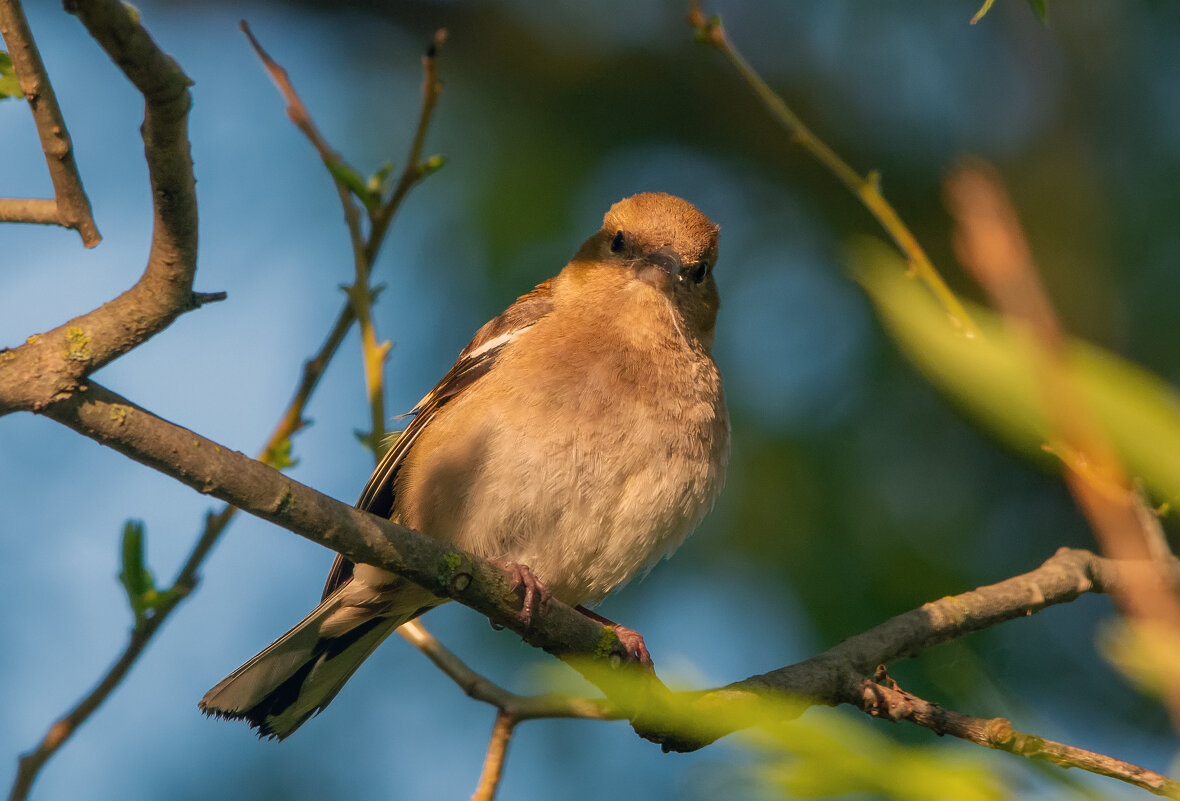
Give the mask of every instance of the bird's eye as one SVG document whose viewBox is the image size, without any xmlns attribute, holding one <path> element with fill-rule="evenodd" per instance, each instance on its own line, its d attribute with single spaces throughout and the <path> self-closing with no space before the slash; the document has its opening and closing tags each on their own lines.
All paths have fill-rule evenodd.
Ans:
<svg viewBox="0 0 1180 801">
<path fill-rule="evenodd" d="M 625 237 L 623 231 L 619 230 L 614 236 L 609 247 L 613 253 L 618 253 L 622 251 L 625 243 Z"/>
<path fill-rule="evenodd" d="M 708 266 L 706 262 L 702 261 L 693 268 L 691 275 L 693 281 L 698 284 L 702 282 L 708 273 Z"/>
</svg>

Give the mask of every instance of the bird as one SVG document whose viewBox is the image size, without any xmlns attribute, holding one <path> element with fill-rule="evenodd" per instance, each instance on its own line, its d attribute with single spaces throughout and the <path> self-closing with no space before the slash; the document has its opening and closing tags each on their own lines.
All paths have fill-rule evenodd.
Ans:
<svg viewBox="0 0 1180 801">
<path fill-rule="evenodd" d="M 729 422 L 720 372 L 711 354 L 720 299 L 714 279 L 719 227 L 689 202 L 667 193 L 647 192 L 621 199 L 607 210 L 601 228 L 584 242 L 566 266 L 481 327 L 437 385 L 410 411 L 411 421 L 392 443 L 362 491 L 356 506 L 497 563 L 512 573 L 514 589 L 524 588 L 521 621 L 527 626 L 552 597 L 615 629 L 634 660 L 651 665 L 643 636 L 588 609 L 677 549 L 713 505 L 723 485 L 729 453 Z M 296 626 L 208 691 L 198 706 L 207 715 L 247 721 L 262 738 L 284 739 L 328 705 L 363 661 L 394 629 L 447 601 L 390 572 L 336 556 L 318 606 Z"/>
</svg>

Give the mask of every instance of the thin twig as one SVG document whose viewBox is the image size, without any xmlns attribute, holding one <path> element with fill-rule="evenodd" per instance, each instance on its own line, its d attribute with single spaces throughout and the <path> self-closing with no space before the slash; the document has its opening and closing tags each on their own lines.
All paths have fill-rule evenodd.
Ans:
<svg viewBox="0 0 1180 801">
<path fill-rule="evenodd" d="M 471 797 L 471 801 L 494 801 L 502 774 L 507 751 L 517 720 L 511 715 L 501 710 L 496 716 L 480 778 L 476 790 Z"/>
<path fill-rule="evenodd" d="M 19 85 L 27 100 L 33 116 L 54 190 L 53 217 L 46 215 L 45 201 L 6 200 L 0 208 L 0 221 L 58 224 L 77 231 L 85 247 L 94 247 L 102 240 L 93 218 L 91 208 L 76 165 L 72 143 L 46 69 L 38 50 L 19 0 L 0 0 L 0 33 L 8 50 Z M 18 216 L 23 202 L 29 215 L 23 219 Z"/>
<path fill-rule="evenodd" d="M 430 124 L 442 87 L 437 75 L 437 53 L 447 39 L 447 30 L 443 28 L 436 31 L 431 44 L 422 59 L 423 71 L 422 98 L 418 124 L 400 178 L 390 197 L 371 217 L 371 233 L 369 246 L 366 250 L 366 257 L 371 264 L 376 259 L 384 234 L 408 193 L 425 177 L 443 165 L 442 158 L 436 156 L 423 162 L 422 155 L 426 132 Z"/>
<path fill-rule="evenodd" d="M 362 237 L 358 204 L 353 191 L 340 175 L 350 169 L 320 133 L 312 117 L 296 91 L 286 70 L 265 51 L 244 20 L 239 25 L 285 100 L 288 117 L 309 140 L 328 168 L 339 196 L 350 236 L 354 259 L 355 281 L 347 290 L 360 328 L 363 366 L 370 417 L 370 430 L 364 437 L 375 456 L 379 458 L 385 432 L 384 389 L 384 364 L 391 346 L 388 341 L 379 343 L 372 315 L 372 304 L 375 294 L 370 282 L 372 266 L 385 238 L 389 225 L 401 202 L 411 189 L 434 169 L 431 165 L 419 163 L 426 132 L 441 90 L 436 71 L 436 54 L 446 36 L 445 29 L 437 31 L 423 60 L 423 102 L 406 165 L 389 200 L 376 206 L 370 214 L 370 229 L 367 241 Z"/>
<path fill-rule="evenodd" d="M 1159 525 L 1139 493 L 1086 400 L 1065 357 L 1066 337 L 1042 282 L 1013 205 L 996 172 L 980 160 L 968 160 L 947 179 L 947 200 L 957 224 L 955 243 L 959 258 L 991 297 L 1008 322 L 1031 332 L 1033 367 L 1052 435 L 1047 449 L 1061 457 L 1066 483 L 1089 523 L 1104 554 L 1137 566 L 1141 574 L 1114 597 L 1138 635 L 1137 639 L 1154 662 L 1175 728 L 1180 729 L 1180 664 L 1173 644 L 1180 641 L 1180 602 L 1167 574 L 1169 551 Z"/>
<path fill-rule="evenodd" d="M 730 62 L 744 80 L 753 90 L 773 117 L 788 133 L 792 142 L 798 145 L 824 166 L 855 195 L 886 231 L 909 261 L 910 269 L 923 280 L 949 313 L 953 322 L 968 335 L 974 335 L 975 326 L 959 300 L 946 284 L 913 234 L 880 191 L 880 175 L 874 171 L 862 176 L 807 127 L 802 120 L 750 65 L 729 39 L 719 17 L 706 17 L 698 0 L 691 0 L 688 22 L 696 30 L 697 40 L 717 48 Z"/>
<path fill-rule="evenodd" d="M 367 399 L 370 410 L 370 431 L 365 437 L 374 454 L 384 436 L 384 397 L 382 375 L 384 361 L 389 349 L 389 343 L 378 343 L 372 316 L 372 292 L 369 279 L 371 263 L 366 257 L 366 246 L 361 229 L 361 216 L 353 192 L 340 176 L 342 169 L 350 169 L 322 135 L 291 82 L 288 72 L 269 55 L 252 32 L 245 19 L 238 25 L 248 39 L 267 72 L 285 100 L 287 116 L 311 143 L 328 169 L 338 194 L 349 234 L 353 255 L 355 275 L 353 284 L 346 289 L 360 328 Z"/>
<path fill-rule="evenodd" d="M 419 621 L 415 620 L 402 625 L 398 630 L 399 634 L 423 653 L 470 698 L 492 705 L 509 714 L 517 721 L 547 718 L 570 718 L 608 720 L 623 719 L 624 713 L 608 699 L 580 697 L 554 693 L 532 696 L 518 695 L 501 687 L 473 670 L 425 629 Z"/>
<path fill-rule="evenodd" d="M 1096 774 L 1116 779 L 1168 798 L 1180 799 L 1180 783 L 1160 773 L 1105 755 L 1016 730 L 1008 719 L 975 717 L 948 710 L 903 690 L 880 668 L 872 679 L 863 678 L 858 704 L 868 714 L 894 721 L 907 720 L 931 730 L 940 735 L 950 735 L 979 745 L 1024 757 L 1050 762 L 1064 768 L 1077 768 Z"/>
</svg>

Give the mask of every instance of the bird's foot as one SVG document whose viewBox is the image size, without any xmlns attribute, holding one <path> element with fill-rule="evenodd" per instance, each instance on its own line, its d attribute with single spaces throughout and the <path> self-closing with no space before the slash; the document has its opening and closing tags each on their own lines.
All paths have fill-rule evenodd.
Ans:
<svg viewBox="0 0 1180 801">
<path fill-rule="evenodd" d="M 522 607 L 520 613 L 520 621 L 526 628 L 531 626 L 534 615 L 545 607 L 552 595 L 551 589 L 539 581 L 528 565 L 518 563 L 492 559 L 490 561 L 510 573 L 513 578 L 509 589 L 514 592 L 520 588 L 524 588 Z"/>
<path fill-rule="evenodd" d="M 626 650 L 629 656 L 643 666 L 650 669 L 654 666 L 642 635 L 635 631 L 612 621 L 582 606 L 577 606 L 576 610 L 588 617 L 599 622 L 613 630 Z"/>
</svg>

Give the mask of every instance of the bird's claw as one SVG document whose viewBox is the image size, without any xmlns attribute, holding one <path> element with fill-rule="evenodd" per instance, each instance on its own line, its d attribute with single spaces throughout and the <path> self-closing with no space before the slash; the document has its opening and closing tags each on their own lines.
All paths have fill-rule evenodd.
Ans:
<svg viewBox="0 0 1180 801">
<path fill-rule="evenodd" d="M 520 588 L 524 588 L 522 607 L 520 613 L 520 621 L 526 628 L 531 626 L 534 615 L 544 608 L 552 596 L 551 590 L 545 585 L 539 581 L 528 565 L 519 563 L 496 560 L 490 560 L 511 574 L 512 580 L 509 589 L 514 592 Z"/>
<path fill-rule="evenodd" d="M 635 658 L 641 666 L 651 668 L 653 664 L 648 650 L 642 635 L 631 629 L 616 623 L 607 624 L 612 628 L 629 655 Z"/>
<path fill-rule="evenodd" d="M 654 666 L 642 635 L 631 629 L 614 622 L 583 606 L 579 605 L 575 609 L 587 617 L 600 623 L 612 629 L 625 649 L 629 658 L 634 659 L 639 665 L 653 671 Z"/>
</svg>

